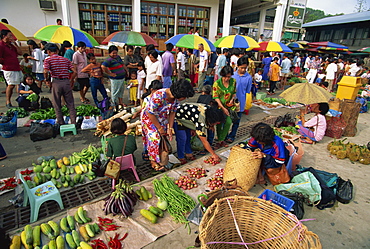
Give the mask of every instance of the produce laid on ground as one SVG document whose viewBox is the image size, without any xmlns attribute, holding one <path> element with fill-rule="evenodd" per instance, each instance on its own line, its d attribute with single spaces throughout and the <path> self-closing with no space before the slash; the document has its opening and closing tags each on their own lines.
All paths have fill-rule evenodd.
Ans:
<svg viewBox="0 0 370 249">
<path fill-rule="evenodd" d="M 166 201 L 168 205 L 167 208 L 168 213 L 172 216 L 173 220 L 177 223 L 181 223 L 189 225 L 185 215 L 189 212 L 194 208 L 196 203 L 190 196 L 186 194 L 174 183 L 173 179 L 169 177 L 165 174 L 161 179 L 154 179 L 152 182 L 156 196 L 160 198 L 161 201 Z"/>
<path fill-rule="evenodd" d="M 211 157 L 207 158 L 205 161 L 204 159 L 204 163 L 211 164 L 214 166 L 220 163 L 221 161 L 221 157 L 220 160 L 215 160 Z"/>
<path fill-rule="evenodd" d="M 206 176 L 206 170 L 202 168 L 194 167 L 195 168 L 191 168 L 187 169 L 187 173 L 190 175 L 188 176 L 199 179 Z"/>
<path fill-rule="evenodd" d="M 286 106 L 288 107 L 291 106 L 298 104 L 294 102 L 287 102 L 285 99 L 281 98 L 272 98 L 268 97 L 268 98 L 254 100 L 253 103 L 256 105 L 265 107 L 270 108 L 274 108 Z"/>
<path fill-rule="evenodd" d="M 30 119 L 33 120 L 38 120 L 55 119 L 56 117 L 55 109 L 53 108 L 50 108 L 46 109 L 40 109 L 30 115 Z M 100 111 L 97 107 L 90 105 L 81 105 L 76 107 L 76 110 L 77 116 L 100 116 Z M 69 110 L 66 106 L 62 106 L 61 110 L 64 117 L 65 116 L 69 116 Z"/>
<path fill-rule="evenodd" d="M 211 178 L 207 180 L 208 187 L 212 190 L 219 189 L 223 184 L 223 177 L 224 169 L 222 168 L 220 168 L 216 170 L 214 177 Z"/>
<path fill-rule="evenodd" d="M 366 165 L 370 164 L 370 152 L 369 147 L 368 149 L 366 145 L 360 145 L 353 143 L 349 142 L 345 143 L 343 142 L 347 139 L 339 140 L 334 139 L 332 142 L 328 143 L 327 148 L 333 156 L 335 154 L 338 159 L 342 159 L 349 158 L 351 162 L 355 162 L 357 161 L 361 163 Z"/>
<path fill-rule="evenodd" d="M 20 249 L 22 242 L 24 249 L 40 249 L 43 243 L 43 248 L 52 249 L 60 249 L 67 248 L 74 249 L 79 248 L 83 249 L 98 248 L 90 246 L 88 242 L 93 238 L 100 233 L 100 229 L 97 223 L 91 223 L 92 219 L 87 216 L 87 212 L 81 207 L 79 207 L 74 216 L 68 216 L 64 217 L 58 222 L 51 220 L 36 226 L 26 225 L 20 235 L 13 235 L 11 249 Z M 123 239 L 113 238 L 115 244 L 117 240 L 122 240 L 128 235 L 124 235 Z M 120 247 L 110 247 L 113 248 L 122 248 Z M 79 224 L 77 228 L 76 222 Z"/>
<path fill-rule="evenodd" d="M 294 85 L 296 83 L 302 83 L 307 82 L 307 79 L 302 77 L 291 77 L 288 81 L 288 82 L 290 85 Z"/>
<path fill-rule="evenodd" d="M 294 139 L 295 136 L 300 134 L 297 129 L 297 128 L 293 126 L 290 126 L 286 127 L 279 127 L 281 128 L 274 127 L 274 131 L 275 135 L 276 135 L 283 139 Z"/>
<path fill-rule="evenodd" d="M 189 190 L 197 187 L 198 186 L 195 180 L 192 179 L 188 176 L 180 176 L 178 180 L 175 181 L 175 183 L 176 185 L 184 190 Z"/>
<path fill-rule="evenodd" d="M 120 180 L 118 184 L 116 186 L 115 184 L 115 189 L 106 200 L 104 207 L 104 211 L 105 215 L 112 213 L 114 215 L 121 214 L 126 218 L 132 214 L 134 210 L 134 207 L 138 199 L 138 195 L 134 192 L 131 186 L 125 181 Z"/>
<path fill-rule="evenodd" d="M 24 108 L 20 107 L 13 107 L 8 110 L 7 111 L 5 115 L 11 117 L 9 116 L 13 117 L 14 113 L 17 112 L 17 117 L 19 118 L 23 118 L 29 115 L 29 114 Z"/>
</svg>

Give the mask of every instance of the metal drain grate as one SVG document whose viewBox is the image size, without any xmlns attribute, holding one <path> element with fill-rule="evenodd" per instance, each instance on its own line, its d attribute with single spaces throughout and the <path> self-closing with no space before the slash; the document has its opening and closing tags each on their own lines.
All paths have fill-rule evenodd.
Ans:
<svg viewBox="0 0 370 249">
<path fill-rule="evenodd" d="M 11 210 L 11 211 L 3 213 L 0 216 L 0 225 L 3 229 L 8 230 L 10 230 L 18 227 L 18 219 L 17 210 Z"/>
<path fill-rule="evenodd" d="M 71 189 L 70 191 L 62 192 L 61 194 L 64 205 L 65 208 L 69 208 L 77 206 L 81 204 L 89 201 L 93 199 L 93 195 L 91 195 L 86 186 L 80 186 L 77 188 Z"/>
</svg>

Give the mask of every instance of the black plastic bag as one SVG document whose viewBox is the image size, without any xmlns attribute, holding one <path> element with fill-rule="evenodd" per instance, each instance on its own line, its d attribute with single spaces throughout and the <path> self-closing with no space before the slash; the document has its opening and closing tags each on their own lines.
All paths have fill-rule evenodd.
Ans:
<svg viewBox="0 0 370 249">
<path fill-rule="evenodd" d="M 41 109 L 46 109 L 51 108 L 53 107 L 52 103 L 50 99 L 46 97 L 42 97 L 40 102 L 41 104 Z"/>
<path fill-rule="evenodd" d="M 299 220 L 303 218 L 304 214 L 304 205 L 303 207 L 304 200 L 304 196 L 300 193 L 292 193 L 288 191 L 284 190 L 282 190 L 277 193 L 292 200 L 295 202 L 293 206 L 290 211 L 292 213 L 296 216 Z"/>
<path fill-rule="evenodd" d="M 81 86 L 79 82 L 77 81 L 75 81 L 73 87 L 73 91 L 80 91 L 81 90 Z"/>
<path fill-rule="evenodd" d="M 279 116 L 275 122 L 274 126 L 278 128 L 282 127 L 295 126 L 295 120 L 291 115 L 290 113 L 287 113 L 283 116 Z"/>
<path fill-rule="evenodd" d="M 57 133 L 58 127 L 57 129 L 58 126 L 53 125 L 49 123 L 41 123 L 33 122 L 31 123 L 30 132 L 30 138 L 33 142 L 38 141 L 44 140 L 52 138 L 55 138 Z"/>
<path fill-rule="evenodd" d="M 338 180 L 338 185 L 336 195 L 336 199 L 340 202 L 344 204 L 347 204 L 352 200 L 353 196 L 353 185 L 350 179 L 349 179 L 346 181 L 339 177 Z"/>
<path fill-rule="evenodd" d="M 101 162 L 100 159 L 97 159 L 96 161 L 92 163 L 92 170 L 95 174 L 95 175 L 99 177 L 103 177 L 105 172 L 106 167 L 106 163 L 110 161 L 108 160 L 104 161 L 104 163 Z"/>
</svg>

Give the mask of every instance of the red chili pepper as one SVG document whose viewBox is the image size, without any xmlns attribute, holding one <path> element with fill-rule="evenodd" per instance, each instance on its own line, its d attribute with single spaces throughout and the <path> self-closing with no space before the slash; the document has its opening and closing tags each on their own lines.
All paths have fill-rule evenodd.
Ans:
<svg viewBox="0 0 370 249">
<path fill-rule="evenodd" d="M 6 190 L 8 189 L 12 189 L 16 187 L 18 185 L 14 183 L 16 183 L 15 177 L 11 177 L 7 179 L 6 179 L 1 182 L 4 186 L 0 187 L 0 191 Z"/>
<path fill-rule="evenodd" d="M 127 231 L 121 239 L 119 239 L 119 241 L 123 241 L 128 235 Z"/>
<path fill-rule="evenodd" d="M 99 239 L 95 239 L 97 240 L 93 240 L 92 239 L 91 244 L 93 247 L 93 249 L 108 249 L 107 245 L 105 244 L 103 240 Z"/>
</svg>

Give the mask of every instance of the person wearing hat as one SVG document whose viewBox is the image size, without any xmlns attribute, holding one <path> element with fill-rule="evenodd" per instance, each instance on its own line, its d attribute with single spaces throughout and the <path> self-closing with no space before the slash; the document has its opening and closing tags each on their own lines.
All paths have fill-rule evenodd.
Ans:
<svg viewBox="0 0 370 249">
<path fill-rule="evenodd" d="M 258 42 L 263 42 L 264 40 L 264 34 L 261 34 L 258 40 Z"/>
<path fill-rule="evenodd" d="M 65 124 L 64 122 L 63 115 L 61 109 L 61 99 L 63 95 L 67 106 L 69 110 L 71 122 L 72 124 L 76 124 L 76 112 L 75 108 L 73 95 L 72 91 L 73 81 L 70 81 L 69 76 L 70 69 L 73 73 L 71 79 L 75 79 L 76 71 L 72 63 L 67 59 L 57 54 L 59 50 L 56 44 L 52 43 L 47 43 L 45 46 L 45 50 L 49 56 L 44 61 L 44 78 L 49 80 L 49 73 L 51 77 L 51 82 L 48 82 L 51 87 L 52 96 L 52 100 L 53 106 L 55 110 L 57 118 L 57 122 L 61 125 Z"/>
</svg>

